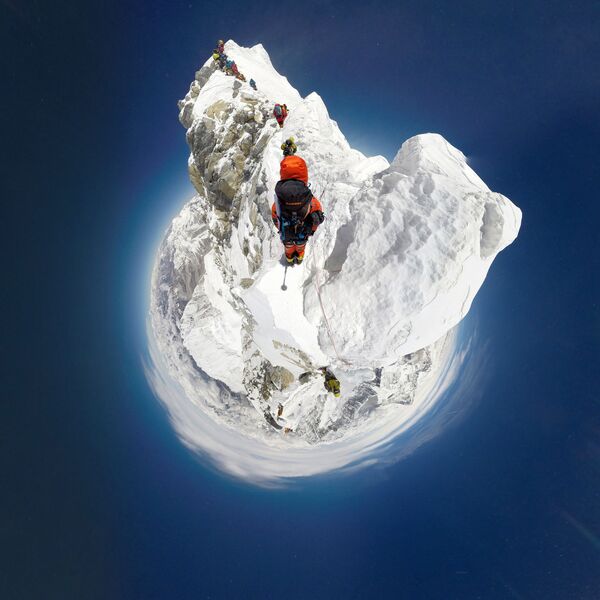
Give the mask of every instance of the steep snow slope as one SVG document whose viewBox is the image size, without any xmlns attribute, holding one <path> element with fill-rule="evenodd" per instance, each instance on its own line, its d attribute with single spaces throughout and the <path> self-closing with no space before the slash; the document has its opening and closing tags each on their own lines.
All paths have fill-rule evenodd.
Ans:
<svg viewBox="0 0 600 600">
<path fill-rule="evenodd" d="M 391 165 L 382 157 L 369 158 L 351 148 L 316 93 L 303 99 L 273 67 L 262 45 L 247 49 L 229 41 L 225 48 L 248 79 L 255 78 L 259 91 L 216 70 L 210 58 L 199 71 L 180 107 L 180 120 L 187 130 L 190 177 L 198 193 L 174 221 L 161 246 L 153 274 L 151 313 L 153 336 L 168 370 L 194 405 L 222 425 L 272 444 L 289 446 L 337 440 L 415 415 L 416 399 L 425 397 L 450 360 L 451 329 L 464 317 L 496 254 L 515 238 L 520 224 L 520 211 L 505 197 L 490 191 L 466 163 L 464 156 L 437 134 L 419 135 L 405 142 Z M 312 189 L 323 203 L 326 220 L 309 244 L 304 264 L 286 270 L 281 262 L 282 248 L 269 216 L 281 158 L 280 143 L 292 134 L 308 166 Z M 317 367 L 329 364 L 343 383 L 341 399 L 326 395 Z M 291 114 L 281 131 L 271 115 L 274 102 L 286 102 Z M 283 405 L 283 417 L 276 419 L 278 405 Z M 293 430 L 282 439 L 281 427 Z M 287 290 L 280 289 L 285 276 Z"/>
<path fill-rule="evenodd" d="M 522 214 L 506 197 L 491 191 L 466 163 L 465 156 L 438 135 L 427 134 L 413 137 L 404 144 L 389 168 L 375 177 L 350 201 L 347 221 L 342 222 L 335 233 L 333 247 L 324 264 L 325 275 L 322 293 L 324 301 L 336 308 L 329 319 L 331 326 L 337 333 L 338 348 L 346 360 L 368 364 L 389 364 L 398 357 L 418 350 L 433 343 L 465 316 L 496 254 L 516 238 Z M 368 307 L 346 291 L 355 289 L 369 290 Z M 325 349 L 331 351 L 322 324 L 319 337 Z M 316 323 L 320 322 L 319 309 L 312 309 L 308 317 Z M 317 304 L 313 298 L 309 305 L 314 308 Z M 346 325 L 352 323 L 351 331 Z"/>
</svg>

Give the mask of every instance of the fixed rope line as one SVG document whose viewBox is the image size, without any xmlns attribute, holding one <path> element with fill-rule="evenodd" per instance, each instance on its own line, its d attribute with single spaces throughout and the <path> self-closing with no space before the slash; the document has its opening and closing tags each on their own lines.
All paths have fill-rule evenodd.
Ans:
<svg viewBox="0 0 600 600">
<path fill-rule="evenodd" d="M 320 290 L 320 285 L 318 273 L 318 267 L 315 273 L 315 286 L 319 301 L 322 312 L 328 333 L 331 342 L 335 353 L 339 361 L 347 365 L 350 365 L 350 363 L 344 359 L 340 357 L 336 346 L 331 327 L 328 320 L 324 307 Z"/>
<path fill-rule="evenodd" d="M 315 273 L 315 287 L 326 326 L 327 331 L 334 350 L 336 356 L 340 362 L 347 365 L 351 364 L 346 360 L 340 357 L 335 342 L 333 334 L 324 306 L 320 290 L 319 271 L 318 264 Z M 329 186 L 329 181 L 328 181 L 321 195 L 321 201 L 324 196 Z"/>
</svg>

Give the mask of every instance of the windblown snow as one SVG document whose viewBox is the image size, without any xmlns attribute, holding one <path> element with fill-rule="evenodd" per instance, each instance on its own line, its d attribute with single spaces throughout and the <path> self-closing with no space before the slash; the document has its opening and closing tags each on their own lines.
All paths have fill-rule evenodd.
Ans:
<svg viewBox="0 0 600 600">
<path fill-rule="evenodd" d="M 228 471 L 243 475 L 245 460 L 214 449 L 220 430 L 233 448 L 232 435 L 251 442 L 255 456 L 274 456 L 264 448 L 300 453 L 302 460 L 284 459 L 276 475 L 302 475 L 336 468 L 356 458 L 356 448 L 390 436 L 425 413 L 455 357 L 456 327 L 467 313 L 496 255 L 517 237 L 522 212 L 503 195 L 491 191 L 468 165 L 464 155 L 438 134 L 417 135 L 405 142 L 391 164 L 382 156 L 368 157 L 351 148 L 316 92 L 304 98 L 274 69 L 262 45 L 244 49 L 230 40 L 224 48 L 248 79 L 255 78 L 258 90 L 216 69 L 211 58 L 199 71 L 180 107 L 180 120 L 187 132 L 190 177 L 197 193 L 174 219 L 158 251 L 152 277 L 150 327 L 154 362 L 162 364 L 160 375 L 151 375 L 154 387 L 168 407 L 179 432 L 190 446 L 214 454 L 213 459 Z M 282 247 L 269 215 L 279 171 L 281 143 L 293 135 L 300 155 L 307 161 L 312 189 L 323 205 L 326 219 L 309 243 L 304 264 L 286 269 L 282 262 Z M 328 365 L 341 382 L 341 398 L 327 394 L 319 368 Z M 281 130 L 271 115 L 275 102 L 286 103 L 291 113 Z M 353 458 L 343 458 L 342 445 L 353 448 Z M 199 429 L 189 425 L 201 417 L 206 424 Z M 323 447 L 333 459 L 324 461 Z"/>
</svg>

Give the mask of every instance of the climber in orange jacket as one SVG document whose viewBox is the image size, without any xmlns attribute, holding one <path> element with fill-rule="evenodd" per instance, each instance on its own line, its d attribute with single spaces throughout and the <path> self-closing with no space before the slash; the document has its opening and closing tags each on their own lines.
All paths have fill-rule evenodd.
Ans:
<svg viewBox="0 0 600 600">
<path fill-rule="evenodd" d="M 300 157 L 293 155 L 284 157 L 280 164 L 280 181 L 275 185 L 276 200 L 273 204 L 271 211 L 273 222 L 280 234 L 281 241 L 284 245 L 286 259 L 289 264 L 301 264 L 303 260 L 307 241 L 315 232 L 324 219 L 321 205 L 318 199 L 314 197 L 308 185 L 308 171 L 305 161 Z"/>
</svg>

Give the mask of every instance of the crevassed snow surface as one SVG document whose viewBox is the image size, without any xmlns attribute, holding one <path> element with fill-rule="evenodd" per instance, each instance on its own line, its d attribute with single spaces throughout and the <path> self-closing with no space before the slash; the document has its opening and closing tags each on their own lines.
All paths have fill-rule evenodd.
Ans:
<svg viewBox="0 0 600 600">
<path fill-rule="evenodd" d="M 382 157 L 367 157 L 351 148 L 317 93 L 302 98 L 283 76 L 276 72 L 261 44 L 247 50 L 229 40 L 225 49 L 248 79 L 255 78 L 259 91 L 216 70 L 210 58 L 197 74 L 180 108 L 180 119 L 187 131 L 190 179 L 198 192 L 173 221 L 158 251 L 152 279 L 149 331 L 152 352 L 147 376 L 169 410 L 177 430 L 190 447 L 208 454 L 219 467 L 242 477 L 265 480 L 306 475 L 368 463 L 371 455 L 426 416 L 456 376 L 466 354 L 457 345 L 456 325 L 464 318 L 496 255 L 516 238 L 520 225 L 521 211 L 502 195 L 491 191 L 467 164 L 464 155 L 437 134 L 423 134 L 405 141 L 391 165 Z M 307 161 L 312 189 L 322 202 L 327 219 L 309 243 L 304 264 L 286 269 L 281 260 L 282 248 L 269 216 L 281 158 L 280 144 L 292 134 L 300 155 Z M 341 399 L 327 394 L 318 368 L 327 365 L 335 372 L 342 384 Z M 291 112 L 282 130 L 271 115 L 274 102 L 286 102 Z"/>
</svg>

